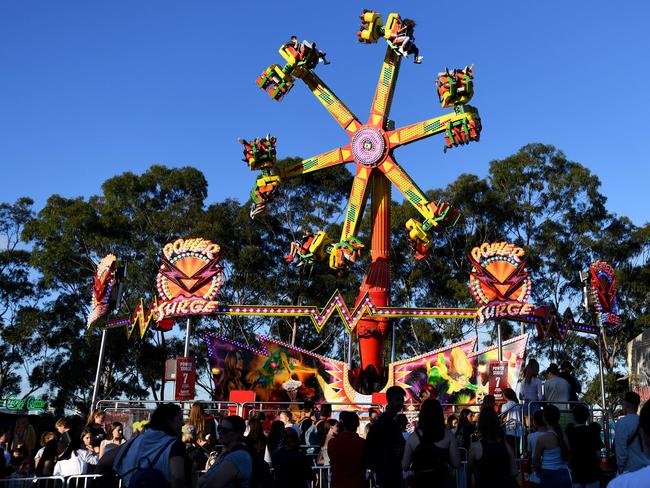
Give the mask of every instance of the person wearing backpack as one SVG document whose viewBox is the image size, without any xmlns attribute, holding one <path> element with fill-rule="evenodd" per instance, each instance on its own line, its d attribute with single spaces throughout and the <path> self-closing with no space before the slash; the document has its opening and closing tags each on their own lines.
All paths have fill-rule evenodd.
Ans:
<svg viewBox="0 0 650 488">
<path fill-rule="evenodd" d="M 402 468 L 411 473 L 408 477 L 409 486 L 417 488 L 426 487 L 432 488 L 437 487 L 444 488 L 452 486 L 449 465 L 457 469 L 460 465 L 460 458 L 455 437 L 452 432 L 446 429 L 442 407 L 438 400 L 429 398 L 424 401 L 421 407 L 417 427 L 407 440 L 402 461 Z"/>
<path fill-rule="evenodd" d="M 166 403 L 158 406 L 151 416 L 148 430 L 133 438 L 121 447 L 113 465 L 113 469 L 122 480 L 123 486 L 130 488 L 182 488 L 185 483 L 185 447 L 179 438 L 183 421 L 182 411 L 178 405 Z"/>
<path fill-rule="evenodd" d="M 650 458 L 644 451 L 639 433 L 639 417 L 637 413 L 640 403 L 640 397 L 636 392 L 629 391 L 623 396 L 622 403 L 624 417 L 617 421 L 615 427 L 615 436 L 614 441 L 618 471 L 620 473 L 635 471 L 650 465 Z"/>
<path fill-rule="evenodd" d="M 264 474 L 256 472 L 255 460 L 253 451 L 249 449 L 244 440 L 244 435 L 246 428 L 245 421 L 237 415 L 232 415 L 224 418 L 220 423 L 218 429 L 219 438 L 224 446 L 224 450 L 217 458 L 206 474 L 199 479 L 199 488 L 258 488 L 260 482 L 253 478 Z M 267 464 L 262 460 L 262 464 Z"/>
</svg>

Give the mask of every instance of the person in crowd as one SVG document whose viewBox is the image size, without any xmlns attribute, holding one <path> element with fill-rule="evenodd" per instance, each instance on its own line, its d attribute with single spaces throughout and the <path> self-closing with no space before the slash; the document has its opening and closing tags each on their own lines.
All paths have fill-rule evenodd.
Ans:
<svg viewBox="0 0 650 488">
<path fill-rule="evenodd" d="M 532 456 L 535 451 L 537 440 L 548 431 L 546 423 L 544 419 L 543 412 L 542 410 L 536 410 L 533 415 L 532 422 L 533 431 L 527 437 L 527 453 L 532 459 Z M 531 484 L 531 488 L 541 488 L 541 479 L 537 471 L 531 470 L 529 479 Z"/>
<path fill-rule="evenodd" d="M 39 462 L 35 466 L 35 475 L 39 477 L 46 476 L 51 476 L 53 472 L 55 463 L 56 464 L 59 445 L 59 438 L 56 433 L 52 432 L 53 436 L 50 440 L 45 442 L 45 444 L 39 452 Z M 58 431 L 60 436 L 60 428 L 57 428 L 57 433 Z"/>
<path fill-rule="evenodd" d="M 399 487 L 402 479 L 402 460 L 405 442 L 395 418 L 404 406 L 405 392 L 400 386 L 390 386 L 386 392 L 387 405 L 384 412 L 369 429 L 366 439 L 364 454 L 364 464 L 368 466 L 373 470 L 378 486 L 382 488 L 391 487 Z"/>
<path fill-rule="evenodd" d="M 481 411 L 486 408 L 489 408 L 496 412 L 495 407 L 496 409 L 496 400 L 494 395 L 490 394 L 484 396 L 483 401 L 481 405 Z"/>
<path fill-rule="evenodd" d="M 578 401 L 578 395 L 582 393 L 582 388 L 580 383 L 573 373 L 574 369 L 572 365 L 568 360 L 563 360 L 560 365 L 560 371 L 559 376 L 565 380 L 569 384 L 570 388 L 569 397 L 569 401 Z"/>
<path fill-rule="evenodd" d="M 0 479 L 5 476 L 11 461 L 11 456 L 9 452 L 7 452 L 7 432 L 4 428 L 0 427 Z"/>
<path fill-rule="evenodd" d="M 313 426 L 313 421 L 310 417 L 306 417 L 301 420 L 299 424 L 301 445 L 307 445 L 307 432 Z"/>
<path fill-rule="evenodd" d="M 515 391 L 510 388 L 506 388 L 502 391 L 507 402 L 501 405 L 501 419 L 505 425 L 506 441 L 516 454 L 518 442 L 522 435 L 522 430 L 521 426 L 522 416 L 521 406 L 519 405 Z"/>
<path fill-rule="evenodd" d="M 650 488 L 650 465 L 646 465 L 645 467 L 641 467 L 637 470 L 620 475 L 609 483 L 608 488 Z M 646 401 L 640 413 L 638 420 L 638 435 L 641 439 L 642 444 L 644 448 L 644 452 L 650 452 L 650 401 Z"/>
<path fill-rule="evenodd" d="M 614 444 L 618 469 L 619 474 L 638 470 L 646 466 L 650 465 L 650 458 L 643 448 L 640 432 L 640 428 L 639 417 L 637 413 L 640 403 L 640 397 L 636 392 L 627 391 L 622 400 L 622 405 L 624 417 L 616 422 L 615 429 Z"/>
<path fill-rule="evenodd" d="M 571 453 L 569 466 L 571 473 L 573 488 L 600 488 L 600 450 L 604 447 L 600 435 L 600 425 L 593 423 L 588 425 L 589 415 L 589 408 L 584 404 L 576 404 L 572 410 L 572 414 L 575 422 L 568 425 L 565 431 Z"/>
<path fill-rule="evenodd" d="M 568 442 L 559 425 L 560 417 L 560 411 L 556 405 L 548 404 L 543 407 L 543 415 L 548 431 L 537 439 L 535 449 L 532 460 L 532 469 L 536 471 L 540 477 L 542 488 L 572 488 L 571 478 L 567 463 L 570 454 Z"/>
<path fill-rule="evenodd" d="M 505 442 L 496 412 L 490 407 L 482 407 L 478 421 L 478 432 L 480 439 L 471 444 L 468 457 L 470 472 L 475 488 L 512 487 L 517 486 L 515 479 L 517 473 L 514 454 L 509 445 Z"/>
<path fill-rule="evenodd" d="M 32 453 L 36 446 L 36 434 L 33 426 L 29 422 L 29 418 L 26 416 L 19 416 L 17 419 L 9 435 L 10 440 L 9 445 L 10 450 L 12 450 L 19 446 L 23 446 L 28 453 Z"/>
<path fill-rule="evenodd" d="M 92 433 L 92 444 L 98 454 L 101 442 L 106 438 L 105 421 L 105 414 L 102 410 L 94 409 L 88 417 L 85 427 L 87 429 Z"/>
<path fill-rule="evenodd" d="M 61 417 L 55 423 L 55 428 L 59 434 L 56 442 L 56 459 L 66 459 L 70 457 L 70 453 L 76 437 L 71 431 L 71 425 L 69 419 L 65 417 Z M 93 442 L 93 449 L 95 446 Z"/>
<path fill-rule="evenodd" d="M 248 432 L 245 437 L 245 441 L 249 448 L 261 456 L 264 457 L 267 444 L 267 438 L 264 432 L 262 422 L 257 414 L 252 414 L 248 420 Z"/>
<path fill-rule="evenodd" d="M 401 413 L 397 415 L 395 419 L 400 429 L 405 440 L 407 440 L 409 436 L 409 434 L 407 431 L 408 423 L 408 419 L 406 415 L 402 413 Z"/>
<path fill-rule="evenodd" d="M 285 428 L 291 428 L 295 430 L 298 435 L 300 435 L 300 429 L 293 419 L 293 413 L 289 410 L 282 410 L 279 415 L 279 420 L 283 422 Z"/>
<path fill-rule="evenodd" d="M 366 438 L 369 429 L 371 425 L 375 423 L 380 414 L 379 410 L 375 408 L 371 407 L 368 411 L 368 419 L 369 417 L 368 423 L 366 423 L 364 430 L 363 437 Z"/>
<path fill-rule="evenodd" d="M 320 406 L 320 416 L 308 433 L 309 445 L 321 446 L 324 444 L 328 429 L 326 425 L 327 421 L 332 417 L 332 405 L 325 403 Z"/>
<path fill-rule="evenodd" d="M 329 418 L 325 423 L 325 427 L 326 431 L 324 440 L 320 450 L 320 458 L 318 463 L 327 466 L 331 463 L 330 462 L 328 451 L 329 442 L 336 436 L 338 435 L 338 421 L 333 418 Z"/>
<path fill-rule="evenodd" d="M 303 421 L 309 420 L 311 426 L 315 419 L 315 406 L 313 401 L 309 400 L 305 400 L 303 403 L 302 410 L 300 415 L 300 419 L 297 423 L 298 427 L 299 427 L 301 432 L 305 431 L 308 429 L 306 428 L 303 429 L 302 425 Z"/>
<path fill-rule="evenodd" d="M 112 422 L 107 429 L 106 439 L 101 442 L 100 447 L 99 453 L 100 459 L 108 451 L 127 442 L 123 434 L 123 427 L 122 423 L 118 422 Z"/>
<path fill-rule="evenodd" d="M 212 439 L 217 439 L 217 425 L 214 417 L 206 413 L 202 403 L 198 402 L 194 402 L 191 407 L 189 417 L 185 424 L 192 425 L 197 433 L 203 431 L 210 435 Z"/>
<path fill-rule="evenodd" d="M 331 471 L 331 488 L 367 488 L 368 484 L 365 478 L 366 468 L 364 462 L 363 455 L 365 444 L 365 440 L 359 436 L 357 432 L 360 423 L 358 415 L 354 412 L 344 410 L 340 415 L 340 433 L 329 442 L 328 449 Z"/>
<path fill-rule="evenodd" d="M 97 454 L 97 450 L 93 445 L 93 438 L 92 434 L 88 428 L 84 428 L 80 434 L 81 448 L 89 451 L 89 452 Z"/>
<path fill-rule="evenodd" d="M 475 432 L 476 428 L 470 417 L 472 412 L 467 407 L 461 410 L 455 435 L 456 437 L 457 447 L 469 450 L 472 440 L 472 436 Z"/>
<path fill-rule="evenodd" d="M 285 427 L 284 444 L 272 454 L 272 463 L 275 475 L 274 479 L 272 484 L 273 488 L 307 488 L 310 482 L 313 478 L 313 473 L 310 460 L 300 449 L 299 435 L 293 427 Z"/>
<path fill-rule="evenodd" d="M 11 463 L 12 477 L 17 478 L 21 478 L 28 477 L 31 473 L 31 460 L 27 450 L 24 446 L 19 444 L 11 451 Z"/>
<path fill-rule="evenodd" d="M 544 386 L 544 400 L 554 404 L 559 410 L 568 410 L 568 404 L 564 402 L 569 401 L 570 393 L 570 385 L 566 380 L 559 376 L 559 369 L 556 363 L 551 363 L 546 372 L 547 377 Z"/>
<path fill-rule="evenodd" d="M 523 407 L 523 411 L 526 418 L 531 415 L 536 411 L 541 409 L 541 403 L 535 403 L 543 401 L 542 387 L 542 383 L 538 376 L 539 374 L 539 363 L 534 359 L 530 359 L 525 367 L 523 371 L 522 377 L 518 385 L 518 389 L 519 399 L 524 402 Z"/>
<path fill-rule="evenodd" d="M 193 473 L 199 470 L 203 470 L 207 462 L 209 454 L 197 442 L 198 435 L 193 425 L 185 424 L 181 431 L 182 435 L 181 439 L 185 447 L 185 456 L 187 460 L 186 467 L 192 473 Z"/>
<path fill-rule="evenodd" d="M 264 460 L 270 465 L 272 465 L 272 454 L 283 445 L 285 433 L 285 427 L 283 422 L 279 420 L 276 420 L 272 422 L 268 437 L 267 438 L 267 444 L 265 452 Z"/>
<path fill-rule="evenodd" d="M 146 465 L 151 467 L 157 472 L 158 478 L 154 481 L 152 472 L 151 483 L 157 482 L 161 484 L 168 483 L 171 488 L 182 488 L 185 482 L 185 447 L 179 438 L 183 421 L 182 411 L 177 404 L 165 403 L 158 406 L 151 416 L 148 430 L 130 440 L 121 447 L 113 466 L 114 470 L 122 479 L 124 485 L 128 486 L 132 477 L 139 474 L 138 468 L 145 459 L 149 461 Z"/>
<path fill-rule="evenodd" d="M 454 468 L 460 467 L 460 458 L 455 437 L 451 431 L 445 428 L 445 422 L 442 407 L 438 400 L 429 398 L 423 403 L 420 410 L 417 427 L 407 440 L 402 461 L 402 468 L 411 472 L 409 485 L 417 488 L 434 486 L 442 488 L 451 486 L 450 465 Z"/>
<path fill-rule="evenodd" d="M 81 447 L 81 439 L 77 437 L 72 438 L 63 455 L 60 455 L 54 467 L 53 476 L 68 476 L 89 474 L 89 466 L 97 464 L 99 459 L 96 452 Z"/>
<path fill-rule="evenodd" d="M 253 460 L 244 442 L 244 434 L 246 427 L 245 421 L 240 416 L 232 415 L 224 418 L 219 425 L 219 437 L 224 445 L 224 450 L 217 458 L 206 474 L 199 479 L 199 487 L 203 488 L 236 486 L 243 488 L 249 488 L 253 469 Z"/>
<path fill-rule="evenodd" d="M 34 464 L 35 470 L 38 470 L 39 465 L 41 462 L 45 450 L 45 446 L 52 440 L 56 439 L 56 434 L 51 431 L 46 431 L 41 434 L 39 443 L 41 447 L 36 454 L 34 458 Z"/>
</svg>

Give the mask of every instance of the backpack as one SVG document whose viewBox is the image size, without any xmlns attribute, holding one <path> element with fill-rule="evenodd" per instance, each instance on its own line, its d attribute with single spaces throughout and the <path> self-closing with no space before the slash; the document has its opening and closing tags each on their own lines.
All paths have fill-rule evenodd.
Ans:
<svg viewBox="0 0 650 488">
<path fill-rule="evenodd" d="M 166 449 L 177 440 L 173 438 L 163 445 L 152 459 L 145 457 L 137 461 L 136 467 L 131 469 L 117 477 L 121 480 L 129 474 L 133 473 L 128 483 L 127 488 L 157 488 L 169 486 L 166 476 L 154 467 Z M 126 457 L 127 452 L 133 444 L 133 442 L 126 447 L 122 458 Z M 143 461 L 147 462 L 148 466 L 143 466 Z"/>
<path fill-rule="evenodd" d="M 255 451 L 245 444 L 240 444 L 230 451 L 231 452 L 242 450 L 246 451 L 251 456 L 251 475 L 249 488 L 270 488 L 272 477 L 269 465 L 267 463 L 260 454 Z"/>
<path fill-rule="evenodd" d="M 419 430 L 416 429 L 415 432 L 420 442 L 414 451 L 412 460 L 409 469 L 413 472 L 409 480 L 409 486 L 419 487 L 443 485 L 449 474 L 449 469 L 446 460 L 441 457 L 440 450 L 434 443 L 429 441 L 421 436 Z"/>
</svg>

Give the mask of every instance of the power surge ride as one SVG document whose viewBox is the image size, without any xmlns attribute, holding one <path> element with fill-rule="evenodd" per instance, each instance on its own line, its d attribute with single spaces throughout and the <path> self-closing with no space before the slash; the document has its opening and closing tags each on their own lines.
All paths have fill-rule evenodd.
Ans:
<svg viewBox="0 0 650 488">
<path fill-rule="evenodd" d="M 415 63 L 421 62 L 414 35 L 414 22 L 395 13 L 390 14 L 385 25 L 378 13 L 364 9 L 361 16 L 362 25 L 358 35 L 359 42 L 372 45 L 383 38 L 387 47 L 368 120 L 365 125 L 313 71 L 325 57 L 312 41 L 298 43 L 295 36 L 278 50 L 287 63 L 282 67 L 275 64 L 266 69 L 256 81 L 274 100 L 281 101 L 298 79 L 302 80 L 349 136 L 350 143 L 284 167 L 276 163 L 276 139 L 270 135 L 250 141 L 240 140 L 244 145 L 244 159 L 252 170 L 260 172 L 252 192 L 251 219 L 261 214 L 277 194 L 283 180 L 347 163 L 355 163 L 356 170 L 339 240 L 335 243 L 323 230 L 305 235 L 301 241 L 293 244 L 291 253 L 284 259 L 302 265 L 327 260 L 331 269 L 344 272 L 356 261 L 365 246 L 357 236 L 367 199 L 371 195 L 371 264 L 360 288 L 357 304 L 368 294 L 375 306 L 386 307 L 390 301 L 390 218 L 391 184 L 395 185 L 422 216 L 422 221 L 411 219 L 405 224 L 417 259 L 427 258 L 431 247 L 430 234 L 452 227 L 460 221 L 462 214 L 444 201 L 431 202 L 409 175 L 398 163 L 394 153 L 396 148 L 439 134 L 445 134 L 445 150 L 479 140 L 481 127 L 478 111 L 468 104 L 474 94 L 472 67 L 444 71 L 437 76 L 436 87 L 442 108 L 454 108 L 450 113 L 398 128 L 388 119 L 401 63 L 404 57 L 413 56 Z M 356 326 L 362 369 L 366 374 L 379 374 L 382 370 L 383 342 L 390 323 L 387 318 L 365 317 Z"/>
</svg>

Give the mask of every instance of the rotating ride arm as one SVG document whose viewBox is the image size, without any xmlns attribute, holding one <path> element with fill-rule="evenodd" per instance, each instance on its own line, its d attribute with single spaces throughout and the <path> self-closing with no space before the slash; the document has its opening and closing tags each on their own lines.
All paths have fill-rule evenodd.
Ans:
<svg viewBox="0 0 650 488">
<path fill-rule="evenodd" d="M 284 179 L 298 176 L 348 162 L 353 161 L 350 145 L 344 147 L 338 148 L 332 150 L 287 166 L 278 168 L 280 176 Z"/>
<path fill-rule="evenodd" d="M 306 85 L 334 118 L 341 127 L 347 131 L 351 137 L 362 125 L 357 118 L 351 111 L 329 88 L 313 71 L 307 71 L 302 78 Z"/>
<path fill-rule="evenodd" d="M 330 268 L 337 270 L 345 270 L 360 257 L 361 250 L 364 246 L 356 236 L 362 217 L 369 191 L 369 179 L 371 174 L 371 170 L 359 164 L 354 180 L 344 219 L 340 241 L 328 247 L 328 252 L 330 256 L 329 261 Z"/>
<path fill-rule="evenodd" d="M 386 53 L 375 92 L 368 125 L 383 129 L 386 127 L 387 121 L 389 115 L 400 66 L 401 58 L 392 48 L 388 47 Z"/>
<path fill-rule="evenodd" d="M 442 201 L 434 203 L 429 200 L 405 171 L 390 157 L 378 167 L 386 176 L 401 192 L 405 197 L 425 219 L 422 223 L 414 219 L 407 221 L 406 226 L 416 254 L 416 259 L 421 260 L 428 256 L 431 244 L 427 233 L 431 230 L 440 231 L 454 226 L 461 221 L 462 215 L 459 211 L 452 209 L 450 205 Z"/>
</svg>

